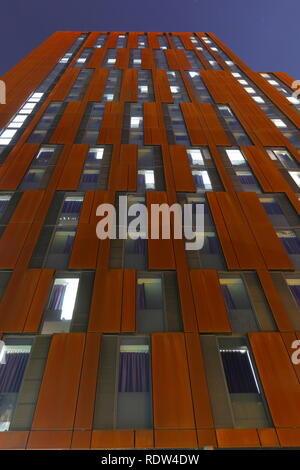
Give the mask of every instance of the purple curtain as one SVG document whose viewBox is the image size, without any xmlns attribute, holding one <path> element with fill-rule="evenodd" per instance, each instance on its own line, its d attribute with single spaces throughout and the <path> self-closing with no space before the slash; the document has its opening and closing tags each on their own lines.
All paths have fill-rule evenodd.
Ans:
<svg viewBox="0 0 300 470">
<path fill-rule="evenodd" d="M 61 310 L 62 308 L 66 287 L 65 285 L 54 285 L 51 295 L 48 308 L 50 310 Z"/>
<path fill-rule="evenodd" d="M 298 166 L 294 160 L 293 158 L 292 158 L 288 155 L 284 153 L 281 153 L 277 152 L 277 156 L 280 161 L 284 167 L 288 168 L 292 168 L 296 166 Z"/>
<path fill-rule="evenodd" d="M 141 238 L 137 238 L 139 239 L 133 240 L 133 250 L 134 254 L 138 254 L 145 255 L 146 251 L 146 240 Z"/>
<path fill-rule="evenodd" d="M 83 174 L 82 177 L 82 183 L 98 183 L 99 173 L 95 173 L 91 174 L 90 173 L 86 174 Z"/>
<path fill-rule="evenodd" d="M 137 183 L 138 187 L 143 188 L 145 188 L 146 184 L 145 181 L 145 175 L 143 174 L 138 174 L 137 179 Z"/>
<path fill-rule="evenodd" d="M 205 188 L 202 175 L 195 174 L 193 175 L 194 181 L 197 187 L 204 188 Z"/>
<path fill-rule="evenodd" d="M 29 171 L 25 177 L 25 181 L 26 183 L 30 183 L 35 181 L 36 175 L 38 173 L 34 172 L 30 171 L 30 173 Z"/>
<path fill-rule="evenodd" d="M 145 309 L 147 308 L 146 297 L 145 288 L 145 284 L 143 283 L 141 284 L 137 284 L 137 299 L 138 309 Z"/>
<path fill-rule="evenodd" d="M 290 254 L 299 254 L 300 252 L 300 241 L 295 237 L 289 237 L 291 238 L 285 237 L 281 237 L 280 239 L 286 249 L 289 255 Z"/>
<path fill-rule="evenodd" d="M 207 237 L 208 241 L 209 253 L 212 254 L 220 254 L 220 250 L 218 241 L 216 237 L 217 236 L 209 236 Z"/>
<path fill-rule="evenodd" d="M 253 175 L 238 175 L 241 184 L 256 184 L 256 181 Z"/>
<path fill-rule="evenodd" d="M 263 205 L 264 206 L 267 213 L 267 214 L 272 215 L 282 215 L 283 213 L 279 205 L 275 202 L 264 202 Z"/>
<path fill-rule="evenodd" d="M 300 308 L 300 285 L 289 285 L 289 287 L 296 301 L 299 308 Z"/>
<path fill-rule="evenodd" d="M 0 364 L 0 393 L 17 393 L 20 387 L 27 362 L 29 357 L 29 353 L 6 353 L 6 364 Z"/>
<path fill-rule="evenodd" d="M 63 252 L 65 254 L 70 253 L 70 252 L 72 248 L 73 243 L 75 235 L 73 234 L 67 236 Z"/>
<path fill-rule="evenodd" d="M 232 309 L 236 309 L 236 306 L 234 302 L 233 298 L 227 285 L 223 284 L 221 284 L 221 287 L 225 302 L 226 305 L 229 310 Z"/>
<path fill-rule="evenodd" d="M 82 202 L 83 201 L 64 201 L 62 211 L 62 213 L 79 213 L 81 208 Z"/>
<path fill-rule="evenodd" d="M 150 388 L 149 379 L 150 366 L 149 353 L 133 352 L 120 352 L 119 385 L 119 392 L 149 392 Z"/>
<path fill-rule="evenodd" d="M 252 371 L 250 363 L 248 357 L 247 353 L 241 353 L 237 351 L 222 351 L 221 354 L 222 361 L 227 382 L 229 393 L 259 393 Z"/>
</svg>

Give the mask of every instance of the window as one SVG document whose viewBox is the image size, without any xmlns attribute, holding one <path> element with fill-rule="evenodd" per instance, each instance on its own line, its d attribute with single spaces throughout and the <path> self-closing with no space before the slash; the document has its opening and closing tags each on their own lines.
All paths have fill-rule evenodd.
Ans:
<svg viewBox="0 0 300 470">
<path fill-rule="evenodd" d="M 138 46 L 139 50 L 141 48 L 148 48 L 148 40 L 146 36 L 147 35 L 138 35 Z"/>
<path fill-rule="evenodd" d="M 53 145 L 51 146 L 42 146 L 33 160 L 18 189 L 21 190 L 32 190 L 45 189 L 47 186 L 51 177 L 58 159 L 62 147 Z"/>
<path fill-rule="evenodd" d="M 126 48 L 127 40 L 127 34 L 122 34 L 118 35 L 118 37 L 116 47 L 119 48 Z"/>
<path fill-rule="evenodd" d="M 117 53 L 117 49 L 107 49 L 106 57 L 105 58 L 103 63 L 103 67 L 108 68 L 114 68 L 116 61 Z"/>
<path fill-rule="evenodd" d="M 233 187 L 237 191 L 246 191 L 260 193 L 262 192 L 259 184 L 251 169 L 250 168 L 244 155 L 240 149 L 219 147 L 219 151 L 221 155 L 224 164 L 231 179 Z"/>
<path fill-rule="evenodd" d="M 122 77 L 122 71 L 120 70 L 110 70 L 108 76 L 107 80 L 102 99 L 102 102 L 111 101 L 115 101 L 119 100 Z"/>
<path fill-rule="evenodd" d="M 165 190 L 164 171 L 161 150 L 160 146 L 145 146 L 138 148 L 138 166 L 137 187 L 137 191 L 142 193 L 148 190 Z"/>
<path fill-rule="evenodd" d="M 219 114 L 223 120 L 227 128 L 232 135 L 237 145 L 241 146 L 244 145 L 252 145 L 252 143 L 245 131 L 234 114 L 231 109 L 228 105 L 217 105 L 217 107 Z"/>
<path fill-rule="evenodd" d="M 104 113 L 105 107 L 105 103 L 90 102 L 87 106 L 84 116 L 81 122 L 79 131 L 77 137 L 77 143 L 82 143 L 97 144 L 100 129 Z"/>
<path fill-rule="evenodd" d="M 178 104 L 163 104 L 164 115 L 165 123 L 167 131 L 168 141 L 169 145 L 182 145 L 191 146 L 190 141 L 180 107 Z"/>
<path fill-rule="evenodd" d="M 212 103 L 213 102 L 212 98 L 203 82 L 203 81 L 199 73 L 195 71 L 188 71 L 187 74 L 188 79 L 191 84 L 196 95 L 197 101 L 202 102 L 208 102 Z"/>
<path fill-rule="evenodd" d="M 126 103 L 124 116 L 122 136 L 122 143 L 143 145 L 144 141 L 143 122 L 143 105 L 140 103 Z"/>
<path fill-rule="evenodd" d="M 182 330 L 181 314 L 179 304 L 177 279 L 176 272 L 171 272 L 154 273 L 144 272 L 146 273 L 139 272 L 137 280 L 136 303 L 137 314 L 136 321 L 136 328 L 138 333 L 146 333 L 164 331 L 178 331 Z"/>
<path fill-rule="evenodd" d="M 225 336 L 201 335 L 201 343 L 203 351 L 206 374 L 214 418 L 214 423 L 217 428 L 242 428 L 246 429 L 257 428 L 265 428 L 272 427 L 272 422 L 256 368 L 255 362 L 246 338 L 242 336 Z"/>
<path fill-rule="evenodd" d="M 154 101 L 154 94 L 153 87 L 152 72 L 149 70 L 139 70 L 138 73 L 138 102 L 142 102 L 149 101 L 151 102 Z"/>
<path fill-rule="evenodd" d="M 74 66 L 75 67 L 84 67 L 85 65 L 88 61 L 93 52 L 93 49 L 89 48 L 87 48 L 83 50 L 76 62 Z"/>
<path fill-rule="evenodd" d="M 283 167 L 288 169 L 291 168 L 298 168 L 299 164 L 290 153 L 287 149 L 281 148 L 270 148 L 266 149 L 268 154 L 271 159 L 277 163 L 279 167 Z"/>
<path fill-rule="evenodd" d="M 168 70 L 169 68 L 164 51 L 162 50 L 153 50 L 156 67 L 157 69 L 161 69 Z"/>
<path fill-rule="evenodd" d="M 169 49 L 169 43 L 167 37 L 164 35 L 157 35 L 157 38 L 159 43 L 160 49 Z"/>
<path fill-rule="evenodd" d="M 188 263 L 190 269 L 225 269 L 225 262 L 219 241 L 216 232 L 212 230 L 207 230 L 210 228 L 205 225 L 204 239 L 204 243 L 203 247 L 199 250 L 186 250 L 187 257 Z M 196 233 L 197 240 L 203 234 Z"/>
<path fill-rule="evenodd" d="M 69 260 L 76 233 L 76 229 L 83 201 L 83 195 L 80 193 L 65 193 L 58 191 L 55 195 L 48 211 L 46 219 L 30 262 L 30 267 L 44 267 L 56 269 L 64 269 L 68 267 Z"/>
<path fill-rule="evenodd" d="M 12 192 L 2 192 L 1 190 L 0 195 L 0 235 L 1 237 L 12 216 L 22 196 L 21 192 L 10 193 Z"/>
<path fill-rule="evenodd" d="M 299 294 L 300 290 L 300 282 L 299 273 L 295 272 L 295 273 L 272 272 L 271 275 L 274 285 L 280 297 L 284 309 L 284 313 L 290 321 L 293 330 L 299 331 L 300 327 L 300 298 Z"/>
<path fill-rule="evenodd" d="M 300 241 L 296 232 L 292 230 L 281 230 L 276 232 L 281 242 L 286 250 L 289 257 L 297 270 L 300 268 Z"/>
<path fill-rule="evenodd" d="M 91 79 L 93 74 L 93 70 L 91 69 L 83 69 L 85 70 L 81 70 L 70 91 L 66 99 L 66 101 L 75 101 L 82 100 L 83 97 Z"/>
<path fill-rule="evenodd" d="M 108 34 L 100 34 L 96 42 L 94 47 L 96 48 L 100 48 L 104 47 L 105 44 L 108 36 Z"/>
<path fill-rule="evenodd" d="M 3 338 L 5 343 L 5 363 L 0 365 L 0 431 L 22 431 L 31 429 L 32 421 L 34 414 L 39 391 L 42 380 L 51 338 L 47 337 L 22 335 L 7 335 Z"/>
<path fill-rule="evenodd" d="M 170 89 L 173 99 L 174 103 L 181 102 L 189 102 L 190 100 L 187 93 L 184 83 L 181 77 L 180 72 L 174 71 L 168 71 L 166 72 L 169 83 Z"/>
<path fill-rule="evenodd" d="M 132 49 L 130 50 L 129 67 L 132 68 L 136 68 L 140 69 L 142 66 L 142 61 L 141 50 L 139 49 Z"/>
<path fill-rule="evenodd" d="M 55 128 L 57 123 L 61 116 L 65 108 L 66 103 L 62 102 L 51 102 L 48 106 L 46 110 L 33 131 L 28 140 L 29 142 L 33 142 L 37 143 L 42 142 L 49 140 Z"/>
<path fill-rule="evenodd" d="M 200 70 L 204 68 L 202 63 L 196 53 L 192 50 L 186 50 L 185 53 L 187 59 L 191 66 L 193 70 Z"/>
<path fill-rule="evenodd" d="M 177 49 L 185 49 L 185 48 L 180 37 L 176 35 L 173 35 L 171 36 L 173 44 L 176 50 Z"/>
<path fill-rule="evenodd" d="M 231 326 L 233 332 L 245 332 L 263 330 L 274 330 L 276 327 L 272 314 L 256 274 L 251 272 L 242 274 L 232 274 L 222 273 L 219 278 L 225 304 L 227 308 Z"/>
<path fill-rule="evenodd" d="M 152 407 L 151 384 L 151 357 L 150 342 L 148 336 L 127 336 L 103 335 L 101 344 L 100 365 L 97 385 L 93 429 L 152 429 Z"/>
<path fill-rule="evenodd" d="M 86 331 L 94 278 L 94 271 L 85 271 L 83 272 L 57 272 L 47 302 L 41 327 L 41 334 L 49 334 L 67 332 L 75 332 Z"/>
<path fill-rule="evenodd" d="M 106 189 L 108 181 L 110 164 L 112 149 L 109 145 L 99 147 L 91 147 L 88 152 L 83 169 L 79 185 L 79 189 L 83 191 L 88 190 Z"/>
</svg>

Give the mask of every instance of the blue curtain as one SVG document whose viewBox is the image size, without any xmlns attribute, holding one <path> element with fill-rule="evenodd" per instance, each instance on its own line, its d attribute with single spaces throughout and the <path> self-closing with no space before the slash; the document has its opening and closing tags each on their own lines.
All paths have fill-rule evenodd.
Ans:
<svg viewBox="0 0 300 470">
<path fill-rule="evenodd" d="M 221 356 L 223 365 L 229 391 L 229 393 L 259 393 L 252 371 L 250 363 L 248 357 L 247 353 L 242 353 L 238 351 L 222 351 Z"/>
<path fill-rule="evenodd" d="M 34 182 L 37 174 L 36 172 L 29 171 L 31 172 L 28 172 L 24 179 L 26 183 L 29 183 Z"/>
<path fill-rule="evenodd" d="M 139 239 L 133 240 L 133 250 L 134 254 L 138 254 L 145 255 L 146 251 L 146 240 L 141 238 L 137 238 Z"/>
<path fill-rule="evenodd" d="M 143 283 L 141 284 L 137 284 L 137 299 L 138 309 L 145 309 L 147 308 L 146 297 L 145 288 L 145 284 Z"/>
<path fill-rule="evenodd" d="M 62 308 L 66 287 L 65 285 L 54 285 L 51 295 L 48 308 L 50 310 L 61 310 Z"/>
<path fill-rule="evenodd" d="M 208 241 L 209 253 L 212 254 L 220 254 L 220 249 L 218 241 L 216 237 L 217 236 L 209 236 L 207 237 Z"/>
<path fill-rule="evenodd" d="M 221 287 L 225 302 L 226 305 L 229 310 L 231 309 L 235 309 L 237 308 L 234 302 L 233 298 L 227 285 L 223 284 L 221 284 Z"/>
<path fill-rule="evenodd" d="M 299 308 L 300 308 L 300 285 L 289 285 L 289 287 L 296 301 Z"/>
<path fill-rule="evenodd" d="M 264 202 L 263 205 L 264 206 L 267 213 L 267 214 L 272 215 L 282 215 L 283 213 L 279 205 L 275 202 Z"/>
<path fill-rule="evenodd" d="M 205 185 L 204 184 L 202 175 L 194 174 L 193 177 L 194 177 L 194 181 L 197 187 L 201 188 L 205 188 Z"/>
<path fill-rule="evenodd" d="M 280 239 L 289 254 L 299 254 L 300 252 L 300 241 L 295 237 L 281 237 Z"/>
<path fill-rule="evenodd" d="M 71 236 L 71 234 L 67 236 L 63 252 L 65 254 L 70 253 L 70 252 L 72 248 L 73 243 L 75 235 L 73 233 Z"/>
<path fill-rule="evenodd" d="M 146 185 L 145 180 L 145 175 L 143 174 L 138 174 L 138 178 L 137 183 L 138 187 L 143 188 L 145 188 Z"/>
<path fill-rule="evenodd" d="M 243 184 L 256 184 L 256 181 L 253 175 L 238 175 L 239 177 L 240 183 Z"/>
<path fill-rule="evenodd" d="M 149 353 L 135 352 L 120 352 L 119 379 L 119 392 L 149 392 L 150 388 L 150 364 Z"/>
<path fill-rule="evenodd" d="M 82 202 L 83 201 L 64 201 L 62 211 L 62 213 L 69 213 L 67 214 L 74 213 L 79 213 L 81 208 Z"/>
<path fill-rule="evenodd" d="M 0 364 L 0 393 L 17 393 L 20 387 L 27 362 L 29 357 L 29 353 L 6 353 L 6 364 Z"/>
<path fill-rule="evenodd" d="M 99 174 L 97 173 L 90 173 L 86 174 L 83 174 L 82 177 L 82 183 L 96 183 L 98 182 Z"/>
</svg>

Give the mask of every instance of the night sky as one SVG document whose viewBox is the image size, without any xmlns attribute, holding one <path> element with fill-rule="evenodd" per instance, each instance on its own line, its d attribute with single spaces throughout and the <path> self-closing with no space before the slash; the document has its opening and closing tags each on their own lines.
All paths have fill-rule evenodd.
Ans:
<svg viewBox="0 0 300 470">
<path fill-rule="evenodd" d="M 153 31 L 213 31 L 251 67 L 257 71 L 280 71 L 289 73 L 296 79 L 300 79 L 299 44 L 300 20 L 300 0 L 143 0 L 10 0 L 1 1 L 1 21 L 0 36 L 1 52 L 0 75 L 8 70 L 56 30 Z"/>
</svg>

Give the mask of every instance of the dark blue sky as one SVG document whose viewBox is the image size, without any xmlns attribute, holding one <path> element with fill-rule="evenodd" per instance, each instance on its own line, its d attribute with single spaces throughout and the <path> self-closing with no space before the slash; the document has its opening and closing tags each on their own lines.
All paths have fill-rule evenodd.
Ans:
<svg viewBox="0 0 300 470">
<path fill-rule="evenodd" d="M 9 69 L 52 33 L 57 30 L 128 30 L 151 31 L 213 31 L 251 67 L 257 71 L 281 71 L 289 73 L 296 79 L 300 79 L 299 45 L 300 17 L 300 0 L 143 0 L 10 0 L 1 2 L 1 19 L 0 38 L 1 50 L 0 75 Z"/>
</svg>

